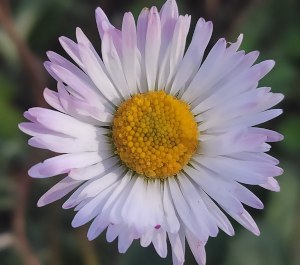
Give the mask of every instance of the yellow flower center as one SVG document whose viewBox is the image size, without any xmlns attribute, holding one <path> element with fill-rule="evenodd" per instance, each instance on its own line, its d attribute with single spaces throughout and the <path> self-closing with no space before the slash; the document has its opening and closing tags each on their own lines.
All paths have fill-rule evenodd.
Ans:
<svg viewBox="0 0 300 265">
<path fill-rule="evenodd" d="M 112 135 L 117 154 L 126 166 L 138 173 L 146 177 L 163 179 L 175 175 L 186 165 L 197 148 L 199 132 L 194 117 L 186 103 L 162 91 L 156 91 L 143 94 L 138 94 L 127 100 L 120 105 L 114 116 Z"/>
</svg>

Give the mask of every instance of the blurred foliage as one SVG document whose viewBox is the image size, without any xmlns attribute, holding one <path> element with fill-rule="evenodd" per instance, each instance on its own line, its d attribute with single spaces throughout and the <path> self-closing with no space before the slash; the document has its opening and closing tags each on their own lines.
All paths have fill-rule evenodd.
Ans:
<svg viewBox="0 0 300 265">
<path fill-rule="evenodd" d="M 257 49 L 261 51 L 261 59 L 274 59 L 277 67 L 262 81 L 261 86 L 271 86 L 273 91 L 285 93 L 286 98 L 280 107 L 284 108 L 285 112 L 280 118 L 266 124 L 266 127 L 277 130 L 285 135 L 285 141 L 274 145 L 271 154 L 281 159 L 285 174 L 279 178 L 281 193 L 272 193 L 259 189 L 255 191 L 266 204 L 265 212 L 251 211 L 257 221 L 262 233 L 258 239 L 235 223 L 236 237 L 230 238 L 222 233 L 215 239 L 210 239 L 207 247 L 208 265 L 217 264 L 222 265 L 263 265 L 267 264 L 280 265 L 300 265 L 300 230 L 299 226 L 300 212 L 300 183 L 299 179 L 300 145 L 299 133 L 300 129 L 300 49 L 300 2 L 296 0 L 287 0 L 245 1 L 238 9 L 234 8 L 238 1 L 211 1 L 183 0 L 178 2 L 182 12 L 193 13 L 192 24 L 196 23 L 197 17 L 206 16 L 212 20 L 217 31 L 226 30 L 222 33 L 232 42 L 240 32 L 244 33 L 244 40 L 242 48 L 249 52 Z M 16 199 L 19 195 L 16 188 L 20 182 L 14 176 L 19 168 L 28 168 L 32 162 L 28 153 L 33 151 L 25 145 L 26 139 L 17 129 L 17 124 L 23 119 L 21 115 L 24 110 L 35 103 L 25 68 L 21 61 L 18 50 L 0 26 L 0 213 L 0 265 L 12 265 L 25 264 L 20 254 L 11 244 L 3 245 L 1 233 L 14 231 L 12 222 L 16 205 Z M 26 224 L 25 231 L 32 249 L 42 264 L 61 264 L 114 265 L 151 264 L 162 265 L 171 264 L 171 254 L 165 260 L 159 258 L 152 247 L 142 249 L 136 241 L 125 255 L 118 254 L 116 241 L 112 244 L 106 243 L 104 234 L 92 243 L 88 242 L 85 236 L 85 230 L 73 230 L 70 225 L 74 213 L 59 209 L 60 202 L 41 209 L 36 207 L 36 201 L 54 182 L 53 181 L 34 181 L 25 210 Z M 74 38 L 76 25 L 82 27 L 87 34 L 96 45 L 100 44 L 93 15 L 95 7 L 102 6 L 116 26 L 121 24 L 121 13 L 131 10 L 136 17 L 144 6 L 156 5 L 160 7 L 164 1 L 160 0 L 135 1 L 99 0 L 82 1 L 76 0 L 49 0 L 45 1 L 35 0 L 13 0 L 9 2 L 17 31 L 41 61 L 45 60 L 45 52 L 52 49 L 64 55 L 57 38 L 62 35 Z M 187 250 L 186 265 L 196 264 L 189 250 Z M 227 14 L 228 10 L 240 10 L 235 15 Z M 49 79 L 50 87 L 55 83 Z M 222 37 L 214 34 L 214 39 Z M 210 11 L 215 6 L 215 12 Z M 226 24 L 221 24 L 227 18 Z M 42 94 L 43 87 L 39 89 Z"/>
</svg>

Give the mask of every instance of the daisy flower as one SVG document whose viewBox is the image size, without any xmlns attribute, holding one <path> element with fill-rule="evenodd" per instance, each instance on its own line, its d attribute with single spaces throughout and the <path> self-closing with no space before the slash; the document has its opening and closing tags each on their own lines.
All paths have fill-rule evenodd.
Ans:
<svg viewBox="0 0 300 265">
<path fill-rule="evenodd" d="M 272 93 L 268 87 L 258 87 L 259 81 L 275 66 L 272 60 L 255 63 L 259 55 L 257 51 L 246 53 L 238 50 L 242 41 L 242 34 L 234 44 L 221 39 L 203 56 L 212 34 L 213 24 L 201 18 L 197 21 L 190 45 L 185 45 L 192 17 L 179 15 L 176 0 L 168 0 L 158 12 L 156 7 L 142 9 L 136 24 L 132 13 L 125 13 L 121 30 L 111 24 L 101 8 L 96 8 L 96 21 L 102 43 L 100 56 L 80 28 L 76 29 L 76 43 L 65 36 L 59 39 L 62 46 L 73 62 L 53 52 L 47 52 L 49 61 L 45 62 L 46 69 L 57 82 L 57 92 L 46 88 L 44 92 L 45 101 L 56 110 L 35 107 L 23 113 L 28 122 L 20 123 L 20 129 L 31 137 L 28 144 L 38 148 L 47 149 L 59 154 L 34 166 L 28 171 L 32 178 L 46 178 L 64 174 L 63 178 L 40 198 L 37 206 L 43 206 L 70 194 L 62 208 L 74 208 L 76 214 L 72 222 L 74 228 L 90 222 L 87 238 L 93 240 L 106 229 L 107 242 L 117 239 L 119 252 L 124 253 L 136 238 L 144 248 L 152 243 L 157 253 L 162 257 L 167 257 L 167 238 L 170 242 L 174 265 L 183 264 L 187 242 L 198 264 L 206 264 L 205 245 L 209 237 L 216 237 L 220 228 L 230 236 L 234 235 L 234 230 L 226 215 L 230 216 L 254 234 L 259 236 L 259 229 L 243 205 L 263 209 L 263 203 L 247 188 L 241 184 L 257 185 L 273 191 L 280 191 L 275 177 L 282 174 L 282 169 L 277 166 L 278 160 L 265 153 L 271 149 L 267 142 L 281 141 L 282 137 L 279 133 L 254 126 L 272 119 L 283 112 L 278 109 L 269 109 L 284 99 L 282 94 Z"/>
</svg>

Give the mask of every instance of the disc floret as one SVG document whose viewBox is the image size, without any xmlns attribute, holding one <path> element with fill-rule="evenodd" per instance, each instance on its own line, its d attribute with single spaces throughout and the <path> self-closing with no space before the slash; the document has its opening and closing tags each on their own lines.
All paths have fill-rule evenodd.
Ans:
<svg viewBox="0 0 300 265">
<path fill-rule="evenodd" d="M 113 140 L 117 153 L 124 164 L 136 172 L 144 176 L 151 178 L 165 178 L 176 175 L 188 162 L 197 148 L 199 135 L 196 123 L 194 117 L 186 103 L 162 91 L 155 91 L 142 94 L 138 94 L 123 102 L 119 107 L 115 114 L 113 122 Z"/>
</svg>

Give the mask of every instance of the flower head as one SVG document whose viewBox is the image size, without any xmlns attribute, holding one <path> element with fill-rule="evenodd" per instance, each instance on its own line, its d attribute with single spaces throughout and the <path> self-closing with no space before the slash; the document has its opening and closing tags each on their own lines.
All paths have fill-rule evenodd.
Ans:
<svg viewBox="0 0 300 265">
<path fill-rule="evenodd" d="M 259 229 L 242 204 L 261 209 L 264 205 L 253 193 L 241 184 L 259 185 L 265 189 L 280 191 L 275 177 L 282 173 L 277 160 L 266 153 L 270 148 L 269 142 L 281 141 L 282 136 L 276 132 L 254 126 L 267 121 L 281 114 L 281 110 L 271 108 L 283 99 L 283 95 L 270 92 L 270 88 L 258 86 L 258 82 L 274 67 L 274 62 L 270 60 L 255 64 L 259 52 L 246 53 L 238 50 L 242 40 L 242 35 L 231 45 L 221 38 L 209 52 L 204 60 L 204 53 L 212 33 L 212 23 L 199 18 L 190 44 L 185 53 L 186 39 L 190 24 L 190 16 L 179 16 L 175 0 L 168 0 L 159 12 L 155 7 L 143 9 L 136 24 L 131 13 L 124 14 L 121 30 L 114 28 L 100 7 L 96 11 L 96 20 L 102 42 L 101 57 L 81 30 L 76 30 L 76 43 L 65 37 L 60 38 L 61 45 L 76 64 L 53 52 L 48 52 L 49 61 L 45 63 L 46 70 L 57 80 L 57 92 L 45 88 L 44 96 L 49 105 L 56 109 L 32 108 L 23 114 L 30 122 L 20 123 L 20 130 L 32 136 L 29 145 L 62 154 L 48 159 L 32 167 L 28 174 L 35 178 L 46 178 L 62 174 L 67 175 L 40 198 L 38 205 L 43 206 L 72 193 L 64 204 L 64 208 L 75 208 L 76 214 L 71 225 L 77 227 L 92 221 L 87 236 L 91 241 L 106 229 L 107 240 L 111 242 L 118 237 L 119 252 L 125 252 L 135 239 L 139 239 L 142 246 L 147 246 L 152 243 L 160 257 L 167 257 L 167 237 L 172 247 L 173 264 L 183 264 L 186 239 L 199 265 L 205 263 L 205 245 L 209 237 L 216 237 L 220 228 L 231 237 L 235 232 L 224 212 L 255 234 L 259 235 Z"/>
</svg>

